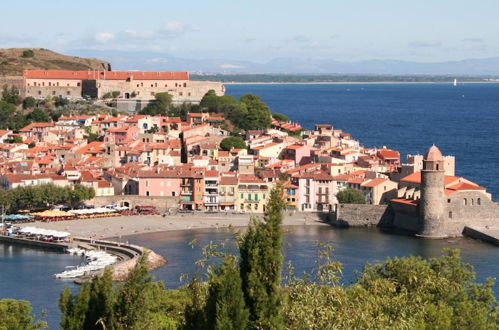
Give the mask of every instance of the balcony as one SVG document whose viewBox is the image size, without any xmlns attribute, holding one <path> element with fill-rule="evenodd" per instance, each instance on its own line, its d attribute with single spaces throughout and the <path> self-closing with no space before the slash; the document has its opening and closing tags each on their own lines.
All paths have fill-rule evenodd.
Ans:
<svg viewBox="0 0 499 330">
<path fill-rule="evenodd" d="M 193 193 L 193 191 L 183 191 L 182 190 L 181 195 L 192 195 Z"/>
<path fill-rule="evenodd" d="M 205 187 L 211 187 L 216 188 L 218 187 L 218 183 L 205 183 Z"/>
</svg>

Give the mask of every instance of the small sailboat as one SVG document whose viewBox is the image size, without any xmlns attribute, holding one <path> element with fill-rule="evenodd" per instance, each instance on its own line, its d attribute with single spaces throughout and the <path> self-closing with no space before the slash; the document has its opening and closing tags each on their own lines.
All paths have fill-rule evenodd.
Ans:
<svg viewBox="0 0 499 330">
<path fill-rule="evenodd" d="M 457 86 L 457 79 L 454 79 L 453 86 Z"/>
</svg>

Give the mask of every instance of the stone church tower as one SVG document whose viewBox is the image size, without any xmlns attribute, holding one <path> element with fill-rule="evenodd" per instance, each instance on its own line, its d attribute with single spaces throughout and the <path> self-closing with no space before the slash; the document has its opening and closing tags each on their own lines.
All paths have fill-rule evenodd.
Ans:
<svg viewBox="0 0 499 330">
<path fill-rule="evenodd" d="M 419 222 L 420 222 L 419 236 L 430 238 L 441 238 L 445 236 L 445 229 L 444 219 L 445 207 L 444 180 L 445 176 L 444 165 L 444 159 L 439 149 L 434 145 L 428 149 L 423 161 L 423 168 L 421 172 L 421 190 Z"/>
</svg>

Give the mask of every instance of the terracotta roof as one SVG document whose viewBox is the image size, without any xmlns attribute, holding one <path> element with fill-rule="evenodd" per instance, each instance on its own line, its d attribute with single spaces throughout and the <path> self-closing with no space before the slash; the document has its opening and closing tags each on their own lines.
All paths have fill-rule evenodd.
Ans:
<svg viewBox="0 0 499 330">
<path fill-rule="evenodd" d="M 385 178 L 377 178 L 367 181 L 367 182 L 362 184 L 363 187 L 374 187 L 383 183 L 389 180 Z"/>
<path fill-rule="evenodd" d="M 265 183 L 264 181 L 253 174 L 240 174 L 239 178 L 239 182 L 242 183 Z"/>
<path fill-rule="evenodd" d="M 23 74 L 25 78 L 38 79 L 57 79 L 82 80 L 90 79 L 113 80 L 125 80 L 129 78 L 136 80 L 189 80 L 189 76 L 188 72 L 157 72 L 135 71 L 80 71 L 58 70 L 24 70 Z"/>
<path fill-rule="evenodd" d="M 418 203 L 419 205 L 419 200 L 413 200 L 398 198 L 394 199 L 391 199 L 391 202 L 394 203 L 398 203 L 412 206 L 417 207 Z"/>
<path fill-rule="evenodd" d="M 236 185 L 238 182 L 238 178 L 235 176 L 223 176 L 220 178 L 219 185 Z"/>
<path fill-rule="evenodd" d="M 399 152 L 394 150 L 384 148 L 379 150 L 378 151 L 379 158 L 380 157 L 384 159 L 400 159 L 400 155 Z"/>
<path fill-rule="evenodd" d="M 487 189 L 478 185 L 471 184 L 464 182 L 460 182 L 446 187 L 448 188 L 446 189 L 458 191 L 459 190 L 485 190 Z"/>
</svg>

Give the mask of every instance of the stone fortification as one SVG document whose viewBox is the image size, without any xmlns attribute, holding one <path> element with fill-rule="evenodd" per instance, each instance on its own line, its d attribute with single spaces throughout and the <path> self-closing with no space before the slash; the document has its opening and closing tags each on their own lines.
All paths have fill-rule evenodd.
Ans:
<svg viewBox="0 0 499 330">
<path fill-rule="evenodd" d="M 383 226 L 387 226 L 392 223 L 392 215 L 391 211 L 388 207 L 388 205 L 356 204 L 338 204 L 336 208 L 336 212 L 331 213 L 329 219 L 332 225 L 340 227 L 358 227 Z"/>
</svg>

